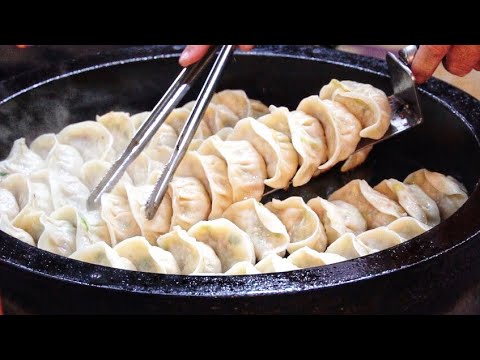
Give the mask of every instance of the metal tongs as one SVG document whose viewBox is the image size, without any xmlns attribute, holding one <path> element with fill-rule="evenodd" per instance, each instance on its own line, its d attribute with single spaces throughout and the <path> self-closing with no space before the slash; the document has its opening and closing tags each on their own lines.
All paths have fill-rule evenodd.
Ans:
<svg viewBox="0 0 480 360">
<path fill-rule="evenodd" d="M 422 123 L 423 119 L 415 79 L 410 67 L 417 51 L 417 45 L 409 45 L 399 51 L 399 58 L 389 51 L 386 56 L 386 60 L 393 90 L 393 95 L 388 97 L 392 110 L 392 118 L 389 128 L 382 138 L 377 140 L 369 139 L 362 139 L 357 146 L 355 152 L 359 151 L 367 147 L 388 139 L 406 130 L 408 130 Z"/>
<path fill-rule="evenodd" d="M 137 158 L 153 137 L 171 112 L 191 88 L 199 76 L 212 61 L 217 49 L 220 48 L 219 53 L 203 86 L 192 110 L 176 142 L 173 152 L 151 194 L 145 206 L 145 215 L 150 221 L 154 217 L 168 188 L 169 184 L 197 130 L 207 107 L 212 97 L 219 79 L 234 50 L 234 45 L 221 45 L 209 50 L 209 52 L 201 61 L 182 70 L 143 124 L 138 130 L 126 149 L 89 196 L 87 204 L 91 209 L 99 206 L 102 194 L 111 191 L 118 182 L 131 163 Z"/>
</svg>

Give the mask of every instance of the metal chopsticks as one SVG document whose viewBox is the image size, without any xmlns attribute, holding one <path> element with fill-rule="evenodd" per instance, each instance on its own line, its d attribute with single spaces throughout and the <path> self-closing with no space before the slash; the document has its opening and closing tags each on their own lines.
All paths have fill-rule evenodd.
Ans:
<svg viewBox="0 0 480 360">
<path fill-rule="evenodd" d="M 153 190 L 151 195 L 146 204 L 146 218 L 152 220 L 167 190 L 169 184 L 173 176 L 185 154 L 198 128 L 207 107 L 212 97 L 218 81 L 222 72 L 234 50 L 234 45 L 223 45 L 217 58 L 200 92 L 196 102 L 181 132 L 177 141 L 173 152 Z"/>
<path fill-rule="evenodd" d="M 199 76 L 212 61 L 218 47 L 215 47 L 199 62 L 182 70 L 152 111 L 148 118 L 138 130 L 126 149 L 89 196 L 87 204 L 90 209 L 98 207 L 102 194 L 111 191 L 118 182 L 128 167 L 140 154 L 150 141 L 171 112 L 191 88 Z M 172 155 L 155 187 L 146 206 L 146 215 L 149 220 L 153 218 L 165 194 L 167 187 L 186 151 L 199 125 L 207 106 L 210 101 L 219 78 L 234 49 L 234 45 L 223 45 L 217 58 L 197 99 L 196 103 L 179 136 Z"/>
</svg>

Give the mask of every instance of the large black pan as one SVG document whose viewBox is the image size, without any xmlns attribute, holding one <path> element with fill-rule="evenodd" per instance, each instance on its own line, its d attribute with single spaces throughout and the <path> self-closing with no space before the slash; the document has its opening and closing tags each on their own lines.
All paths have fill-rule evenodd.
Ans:
<svg viewBox="0 0 480 360">
<path fill-rule="evenodd" d="M 480 279 L 480 190 L 477 184 L 480 174 L 480 103 L 457 89 L 434 79 L 420 92 L 426 121 L 422 126 L 376 147 L 366 164 L 352 173 L 342 175 L 336 170 L 320 177 L 303 190 L 284 193 L 282 197 L 298 193 L 308 199 L 316 194 L 324 196 L 354 177 L 364 178 L 372 184 L 390 176 L 401 180 L 411 171 L 424 167 L 454 176 L 466 185 L 471 195 L 467 203 L 446 221 L 423 235 L 394 248 L 369 256 L 328 266 L 284 273 L 230 277 L 184 277 L 124 271 L 82 263 L 38 250 L 0 232 L 0 288 L 7 303 L 14 302 L 27 312 L 40 313 L 230 313 L 379 313 L 476 312 L 480 307 L 475 295 Z M 0 104 L 0 156 L 6 156 L 14 140 L 22 136 L 30 140 L 42 133 L 58 131 L 69 123 L 90 119 L 109 110 L 141 111 L 152 108 L 178 72 L 177 58 L 180 48 L 156 46 L 105 54 L 62 67 L 34 73 L 3 83 L 0 89 L 0 99 L 7 99 L 19 91 L 27 90 Z M 221 88 L 244 88 L 250 97 L 259 99 L 268 104 L 284 105 L 293 109 L 303 97 L 318 93 L 320 87 L 332 78 L 356 80 L 369 83 L 391 93 L 385 65 L 382 61 L 320 48 L 277 46 L 259 48 L 250 54 L 238 54 L 224 75 Z"/>
</svg>

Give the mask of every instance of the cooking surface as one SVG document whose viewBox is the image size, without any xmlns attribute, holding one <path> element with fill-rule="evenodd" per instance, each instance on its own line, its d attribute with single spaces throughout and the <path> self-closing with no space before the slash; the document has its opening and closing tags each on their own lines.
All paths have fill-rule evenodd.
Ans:
<svg viewBox="0 0 480 360">
<path fill-rule="evenodd" d="M 22 51 L 29 51 L 29 49 L 25 49 L 27 50 L 19 50 Z M 61 53 L 64 54 L 60 56 L 66 56 L 65 53 Z M 40 49 L 40 48 L 41 47 L 37 48 Z M 470 189 L 471 191 L 471 186 Z M 32 49 L 34 49 L 33 47 Z M 75 49 L 74 48 L 74 50 L 75 50 Z M 43 50 L 42 49 L 42 51 L 43 51 Z M 82 51 L 83 51 L 83 50 L 82 49 Z M 62 59 L 63 59 L 63 58 L 62 57 Z M 473 184 L 472 183 L 472 185 L 473 185 Z"/>
</svg>

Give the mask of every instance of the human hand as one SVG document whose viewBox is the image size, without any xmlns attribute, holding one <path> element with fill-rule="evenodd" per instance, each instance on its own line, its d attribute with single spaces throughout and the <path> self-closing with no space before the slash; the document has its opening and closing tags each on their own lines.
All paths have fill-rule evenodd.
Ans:
<svg viewBox="0 0 480 360">
<path fill-rule="evenodd" d="M 422 84 L 430 78 L 442 60 L 446 70 L 453 74 L 461 77 L 466 75 L 473 69 L 480 70 L 480 45 L 421 45 L 416 54 L 412 64 L 412 70 L 416 78 L 417 83 Z"/>
<path fill-rule="evenodd" d="M 204 57 L 208 50 L 211 45 L 187 45 L 180 56 L 179 63 L 184 67 L 188 66 L 195 63 Z M 239 48 L 244 51 L 248 51 L 252 49 L 255 45 L 238 45 Z"/>
</svg>

